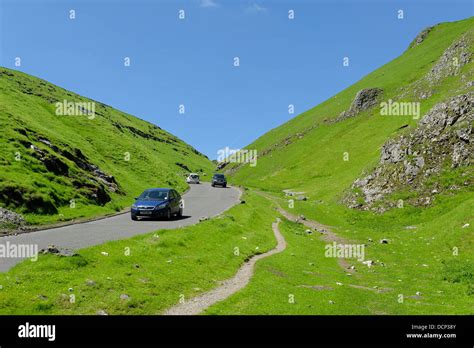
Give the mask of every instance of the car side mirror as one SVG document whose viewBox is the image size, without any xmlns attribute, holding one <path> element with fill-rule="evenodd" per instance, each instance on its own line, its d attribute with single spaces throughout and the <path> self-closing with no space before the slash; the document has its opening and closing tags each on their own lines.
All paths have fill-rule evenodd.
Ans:
<svg viewBox="0 0 474 348">
<path fill-rule="evenodd" d="M 135 200 L 138 200 L 138 197 L 134 197 Z"/>
</svg>

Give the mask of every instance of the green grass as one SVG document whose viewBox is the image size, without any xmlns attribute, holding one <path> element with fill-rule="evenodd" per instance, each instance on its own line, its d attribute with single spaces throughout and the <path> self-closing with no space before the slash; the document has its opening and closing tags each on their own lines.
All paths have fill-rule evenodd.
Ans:
<svg viewBox="0 0 474 348">
<path fill-rule="evenodd" d="M 90 120 L 85 116 L 57 116 L 55 101 L 88 102 L 92 101 L 42 80 L 17 71 L 0 67 L 0 122 L 2 126 L 0 137 L 0 205 L 24 214 L 30 224 L 39 224 L 95 216 L 118 211 L 130 205 L 134 196 L 149 187 L 172 186 L 182 192 L 187 188 L 184 180 L 186 171 L 176 163 L 184 164 L 192 172 L 204 172 L 203 181 L 210 177 L 214 166 L 206 157 L 184 142 L 156 126 L 96 101 L 95 107 L 96 117 Z M 101 184 L 91 181 L 93 175 L 40 141 L 40 137 L 48 140 L 62 152 L 66 151 L 73 153 L 77 148 L 86 157 L 88 162 L 97 166 L 108 175 L 114 175 L 121 192 L 108 192 L 111 198 L 106 204 L 98 203 L 91 198 L 91 185 L 97 188 Z M 30 143 L 69 166 L 66 174 L 51 173 L 41 161 L 34 157 L 34 151 L 24 144 Z M 75 200 L 75 208 L 70 207 L 70 200 Z M 126 153 L 131 157 L 126 161 Z M 17 151 L 20 156 L 16 160 Z"/>
<path fill-rule="evenodd" d="M 217 286 L 219 281 L 232 277 L 244 260 L 251 255 L 269 250 L 276 245 L 271 226 L 277 214 L 270 207 L 269 201 L 252 193 L 243 196 L 247 203 L 235 206 L 220 216 L 193 226 L 172 230 L 163 230 L 120 241 L 115 241 L 78 251 L 78 257 L 59 257 L 55 255 L 41 255 L 36 262 L 26 260 L 6 273 L 0 275 L 0 314 L 94 314 L 101 309 L 110 314 L 157 314 L 179 301 L 182 294 L 187 299 Z M 120 294 L 127 294 L 131 299 L 121 301 Z M 75 303 L 70 303 L 69 298 L 71 294 L 75 295 Z M 87 284 L 88 279 L 96 283 L 92 286 Z M 234 253 L 237 246 L 240 255 Z M 104 256 L 101 252 L 107 252 L 109 256 Z M 130 255 L 124 254 L 129 249 Z"/>
<path fill-rule="evenodd" d="M 288 247 L 284 252 L 258 262 L 255 275 L 245 289 L 207 310 L 208 314 L 473 314 L 474 261 L 472 252 L 474 243 L 472 206 L 474 199 L 464 201 L 454 198 L 452 202 L 447 203 L 436 213 L 422 218 L 414 231 L 405 229 L 406 223 L 415 221 L 368 220 L 355 226 L 340 227 L 336 229 L 337 235 L 350 239 L 351 243 L 366 244 L 365 259 L 382 261 L 385 266 L 376 265 L 370 268 L 355 260 L 349 259 L 350 264 L 355 265 L 357 272 L 350 276 L 337 263 L 337 259 L 324 257 L 326 243 L 320 240 L 317 235 L 307 235 L 302 226 L 285 221 L 280 228 L 288 243 Z M 389 244 L 379 244 L 381 238 L 389 238 Z M 471 227 L 463 228 L 461 222 L 470 222 Z M 294 295 L 295 303 L 289 303 L 289 295 Z M 412 298 L 417 292 L 421 292 L 421 298 Z M 445 209 L 450 204 L 455 205 L 456 209 Z M 404 298 L 403 303 L 398 302 L 400 293 Z M 458 250 L 458 255 L 452 255 L 455 246 Z M 379 293 L 373 288 L 386 289 Z M 261 291 L 271 287 L 271 292 Z M 321 290 L 318 286 L 327 287 Z"/>
</svg>

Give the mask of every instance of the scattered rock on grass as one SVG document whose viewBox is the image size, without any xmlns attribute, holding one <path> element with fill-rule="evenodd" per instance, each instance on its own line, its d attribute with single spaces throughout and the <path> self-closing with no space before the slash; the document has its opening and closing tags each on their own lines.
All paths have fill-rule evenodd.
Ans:
<svg viewBox="0 0 474 348">
<path fill-rule="evenodd" d="M 59 256 L 70 257 L 78 255 L 78 254 L 74 252 L 75 251 L 69 249 L 59 248 L 54 245 L 49 245 L 47 248 L 43 249 L 40 250 L 39 253 L 44 254 L 54 254 Z"/>
<path fill-rule="evenodd" d="M 88 280 L 90 279 L 86 280 L 86 285 L 89 286 L 95 286 L 96 284 L 96 282 L 92 280 Z"/>
<path fill-rule="evenodd" d="M 13 225 L 17 227 L 21 227 L 25 225 L 25 221 L 22 215 L 19 214 L 1 207 L 0 208 L 0 225 Z"/>
<path fill-rule="evenodd" d="M 40 252 L 44 254 L 55 254 L 59 253 L 59 249 L 53 245 L 47 245 L 49 246 L 45 249 L 41 249 Z"/>
<path fill-rule="evenodd" d="M 369 260 L 361 262 L 366 265 L 370 268 L 375 265 L 375 262 L 372 260 Z"/>
</svg>

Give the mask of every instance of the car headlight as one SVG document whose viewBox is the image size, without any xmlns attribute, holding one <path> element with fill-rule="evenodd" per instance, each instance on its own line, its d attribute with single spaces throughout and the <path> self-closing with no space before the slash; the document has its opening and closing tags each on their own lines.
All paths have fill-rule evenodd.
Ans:
<svg viewBox="0 0 474 348">
<path fill-rule="evenodd" d="M 137 206 L 134 204 L 132 204 L 131 208 L 133 209 L 137 209 Z"/>
<path fill-rule="evenodd" d="M 159 205 L 155 208 L 159 209 L 162 209 L 167 207 L 167 203 L 164 203 Z"/>
</svg>

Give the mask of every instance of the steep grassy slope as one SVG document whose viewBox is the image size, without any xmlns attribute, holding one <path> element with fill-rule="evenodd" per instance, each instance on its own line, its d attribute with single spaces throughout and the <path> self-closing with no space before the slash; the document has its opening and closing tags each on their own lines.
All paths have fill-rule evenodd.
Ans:
<svg viewBox="0 0 474 348">
<path fill-rule="evenodd" d="M 474 285 L 474 235 L 473 231 L 474 207 L 472 151 L 469 156 L 471 163 L 461 169 L 445 166 L 441 173 L 429 176 L 429 182 L 442 188 L 441 192 L 431 195 L 429 204 L 419 205 L 409 203 L 404 192 L 396 191 L 393 195 L 402 199 L 402 205 L 381 213 L 349 208 L 343 203 L 343 199 L 355 181 L 373 172 L 381 157 L 381 148 L 388 140 L 413 132 L 419 121 L 432 107 L 453 97 L 472 91 L 474 66 L 472 41 L 474 17 L 457 22 L 440 24 L 434 27 L 422 42 L 409 48 L 399 57 L 365 77 L 357 83 L 321 104 L 264 135 L 245 148 L 258 150 L 258 162 L 256 166 L 229 164 L 224 169 L 231 177 L 232 182 L 267 191 L 280 198 L 283 208 L 294 214 L 300 214 L 328 225 L 341 237 L 359 244 L 369 244 L 366 259 L 383 261 L 386 267 L 358 266 L 357 279 L 351 280 L 324 256 L 324 243 L 317 245 L 292 235 L 294 227 L 286 226 L 286 232 L 293 255 L 288 251 L 263 262 L 248 288 L 212 309 L 209 313 L 233 313 L 236 309 L 243 313 L 431 313 L 473 313 L 471 307 Z M 357 93 L 366 88 L 382 89 L 383 93 L 374 106 L 345 119 L 340 117 L 342 112 L 349 109 Z M 379 103 L 389 100 L 420 103 L 420 117 L 392 115 L 381 116 Z M 286 285 L 272 298 L 256 294 L 276 281 Z M 331 286 L 335 291 L 315 291 L 302 285 L 318 285 Z M 298 195 L 286 197 L 282 190 L 302 192 L 306 200 L 295 199 Z M 366 288 L 359 289 L 335 286 L 336 282 L 357 284 Z M 304 276 L 305 272 L 312 272 L 309 262 L 324 268 L 315 271 L 316 277 Z M 378 293 L 366 289 L 374 286 L 391 288 L 390 292 Z M 296 294 L 300 301 L 293 306 L 288 304 L 288 293 Z M 412 200 L 417 193 L 408 183 L 404 188 Z M 401 304 L 396 300 L 399 294 L 414 296 Z M 460 42 L 469 43 L 459 55 Z M 377 243 L 385 238 L 390 240 L 389 245 Z M 433 77 L 445 68 L 451 72 Z M 428 149 L 441 145 L 433 140 Z M 471 103 L 467 110 L 471 118 L 473 112 Z M 472 143 L 472 135 L 468 134 L 467 143 Z M 450 149 L 445 149 L 438 149 L 442 153 L 449 153 Z M 280 278 L 274 274 L 288 274 Z M 347 299 L 356 299 L 351 305 Z M 327 305 L 333 299 L 336 305 Z"/>
<path fill-rule="evenodd" d="M 324 199 L 334 198 L 349 186 L 363 171 L 375 165 L 380 155 L 380 148 L 386 140 L 404 132 L 417 124 L 418 120 L 410 116 L 380 116 L 378 107 L 372 108 L 342 122 L 331 123 L 340 113 L 349 108 L 357 92 L 365 88 L 383 88 L 383 100 L 396 99 L 402 94 L 407 94 L 401 100 L 409 102 L 420 102 L 421 115 L 425 114 L 433 105 L 470 88 L 466 84 L 472 77 L 472 62 L 464 66 L 456 76 L 449 76 L 436 86 L 434 93 L 427 99 L 414 98 L 407 92 L 415 89 L 413 83 L 423 78 L 450 45 L 473 27 L 474 19 L 470 18 L 456 23 L 444 23 L 434 27 L 425 40 L 418 46 L 408 49 L 404 54 L 370 74 L 352 86 L 314 108 L 300 115 L 267 133 L 245 148 L 258 150 L 258 163 L 256 167 L 242 166 L 233 175 L 233 180 L 248 185 L 274 190 L 293 188 L 313 193 L 313 196 Z M 224 169 L 229 173 L 233 172 L 231 164 Z M 348 152 L 349 160 L 344 162 L 344 152 Z M 410 127 L 401 129 L 405 124 Z"/>
<path fill-rule="evenodd" d="M 0 206 L 22 213 L 30 223 L 52 222 L 85 216 L 86 217 L 116 211 L 130 204 L 132 198 L 146 187 L 172 186 L 183 192 L 186 187 L 183 175 L 189 171 L 210 173 L 213 165 L 206 157 L 187 144 L 156 126 L 103 104 L 85 98 L 27 74 L 2 68 L 0 72 L 0 121 L 1 125 L 0 144 Z M 75 109 L 76 115 L 66 115 L 55 104 L 55 103 L 94 103 L 80 105 L 80 109 Z M 95 107 L 94 114 L 87 114 Z"/>
</svg>

